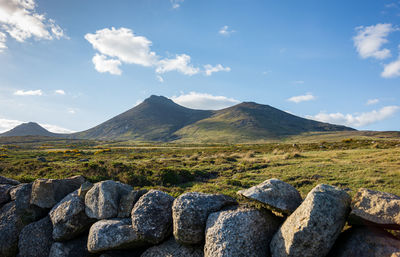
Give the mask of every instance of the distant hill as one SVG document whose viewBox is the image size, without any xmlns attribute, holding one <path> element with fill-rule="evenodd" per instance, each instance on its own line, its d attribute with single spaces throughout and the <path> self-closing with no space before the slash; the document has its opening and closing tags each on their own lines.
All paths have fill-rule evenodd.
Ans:
<svg viewBox="0 0 400 257">
<path fill-rule="evenodd" d="M 85 131 L 72 134 L 71 138 L 115 140 L 160 141 L 195 142 L 240 142 L 279 139 L 283 137 L 297 135 L 307 132 L 346 131 L 355 131 L 348 127 L 319 122 L 302 118 L 269 106 L 250 102 L 245 102 L 231 107 L 216 111 L 196 110 L 187 108 L 179 105 L 167 98 L 153 95 L 137 106 L 95 127 Z"/>
<path fill-rule="evenodd" d="M 61 134 L 53 133 L 47 130 L 38 124 L 34 122 L 27 122 L 29 123 L 25 123 L 21 124 L 10 130 L 1 134 L 0 133 L 0 137 L 5 137 L 26 136 L 37 136 L 56 137 L 61 137 L 65 135 Z"/>
</svg>

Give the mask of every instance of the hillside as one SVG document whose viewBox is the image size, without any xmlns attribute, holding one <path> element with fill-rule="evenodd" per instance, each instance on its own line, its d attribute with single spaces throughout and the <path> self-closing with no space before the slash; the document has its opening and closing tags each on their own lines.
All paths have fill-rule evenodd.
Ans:
<svg viewBox="0 0 400 257">
<path fill-rule="evenodd" d="M 232 142 L 239 142 L 254 141 L 272 139 L 280 139 L 284 137 L 302 134 L 308 132 L 354 131 L 354 129 L 348 127 L 319 122 L 299 117 L 288 113 L 267 105 L 263 105 L 252 102 L 245 102 L 216 112 L 211 117 L 198 121 L 179 130 L 174 134 L 183 142 L 189 142 L 195 140 L 205 142 L 217 141 Z"/>
<path fill-rule="evenodd" d="M 25 136 L 36 136 L 57 137 L 62 137 L 63 135 L 61 134 L 53 133 L 40 126 L 40 125 L 34 122 L 27 122 L 29 123 L 25 123 L 21 124 L 10 130 L 1 134 L 0 133 L 0 137 L 6 137 Z"/>
</svg>

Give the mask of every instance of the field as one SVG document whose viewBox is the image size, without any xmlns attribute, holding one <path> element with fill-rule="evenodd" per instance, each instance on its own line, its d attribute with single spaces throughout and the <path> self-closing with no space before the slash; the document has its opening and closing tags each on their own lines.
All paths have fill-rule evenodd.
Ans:
<svg viewBox="0 0 400 257">
<path fill-rule="evenodd" d="M 0 139 L 0 175 L 13 178 L 25 182 L 30 182 L 38 178 L 63 178 L 79 174 L 83 175 L 93 182 L 109 179 L 117 180 L 130 184 L 136 188 L 155 188 L 162 189 L 175 196 L 187 191 L 223 193 L 236 197 L 236 191 L 250 187 L 270 178 L 278 178 L 291 184 L 299 190 L 303 197 L 317 184 L 324 183 L 337 186 L 347 190 L 352 196 L 358 188 L 363 187 L 384 191 L 400 195 L 400 139 L 396 136 L 379 134 L 359 136 L 347 133 L 348 138 L 316 135 L 300 137 L 282 142 L 255 144 L 224 145 L 220 144 L 153 144 L 125 142 L 109 142 L 28 137 Z"/>
</svg>

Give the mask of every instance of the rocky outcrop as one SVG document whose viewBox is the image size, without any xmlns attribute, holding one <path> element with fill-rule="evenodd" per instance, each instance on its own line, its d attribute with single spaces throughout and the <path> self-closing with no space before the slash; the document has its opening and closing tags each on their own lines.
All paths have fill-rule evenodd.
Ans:
<svg viewBox="0 0 400 257">
<path fill-rule="evenodd" d="M 366 224 L 379 227 L 391 229 L 400 229 L 400 197 L 392 194 L 361 188 L 356 194 L 352 202 L 352 210 L 350 214 L 349 221 L 350 224 Z"/>
<path fill-rule="evenodd" d="M 155 190 L 151 190 L 142 196 L 135 205 L 131 212 L 133 228 L 142 239 L 152 244 L 156 244 L 160 243 L 172 233 L 172 206 L 174 199 L 173 197 L 161 191 Z"/>
<path fill-rule="evenodd" d="M 274 215 L 269 212 L 265 212 L 252 208 L 236 208 L 236 209 L 217 212 L 210 214 L 207 221 L 204 252 L 204 256 L 209 257 L 225 257 L 236 256 L 259 257 L 265 257 L 270 256 L 268 247 L 272 237 L 279 227 L 280 222 Z"/>
<path fill-rule="evenodd" d="M 303 203 L 289 216 L 275 235 L 270 245 L 272 257 L 295 256 L 311 257 L 316 256 L 324 256 L 328 253 L 341 231 L 346 221 L 347 216 L 350 210 L 351 197 L 344 191 L 332 186 L 320 184 L 309 193 Z"/>
<path fill-rule="evenodd" d="M 76 176 L 71 178 L 63 179 L 38 179 L 33 182 L 32 188 L 31 203 L 42 208 L 51 208 L 61 200 L 67 195 L 72 192 L 76 190 L 85 182 L 85 178 L 82 176 Z"/>
<path fill-rule="evenodd" d="M 248 189 L 238 191 L 238 194 L 244 197 L 249 199 L 254 200 L 264 205 L 268 208 L 275 211 L 285 214 L 289 214 L 296 210 L 297 207 L 301 204 L 302 200 L 300 193 L 292 186 L 280 180 L 274 178 L 265 181 L 257 186 L 252 187 Z"/>
<path fill-rule="evenodd" d="M 392 235 L 385 231 L 378 228 L 364 227 L 354 227 L 342 233 L 332 249 L 332 251 L 328 257 L 390 257 L 400 256 L 400 241 Z"/>
<path fill-rule="evenodd" d="M 172 238 L 167 241 L 159 245 L 155 246 L 152 247 L 146 250 L 141 256 L 142 257 L 159 257 L 163 256 L 180 257 L 203 257 L 204 255 L 202 246 L 192 246 L 182 245 L 178 243 Z"/>
<path fill-rule="evenodd" d="M 187 193 L 180 196 L 174 201 L 172 209 L 173 211 L 173 233 L 176 240 L 182 244 L 198 244 L 204 242 L 205 228 L 207 219 L 209 214 L 220 210 L 226 206 L 238 203 L 233 198 L 223 195 L 216 195 L 193 192 Z"/>
</svg>

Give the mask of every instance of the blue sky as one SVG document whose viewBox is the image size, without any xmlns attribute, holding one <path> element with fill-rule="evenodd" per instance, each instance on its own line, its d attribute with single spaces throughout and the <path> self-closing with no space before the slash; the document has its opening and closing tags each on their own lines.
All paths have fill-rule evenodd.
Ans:
<svg viewBox="0 0 400 257">
<path fill-rule="evenodd" d="M 218 109 L 244 101 L 267 104 L 300 116 L 370 130 L 399 130 L 400 118 L 400 25 L 400 1 L 313 1 L 177 0 L 94 1 L 62 0 L 0 0 L 0 131 L 4 131 L 22 122 L 36 121 L 53 131 L 78 131 L 90 128 L 134 106 L 153 94 L 166 96 L 185 106 L 204 109 Z"/>
</svg>

